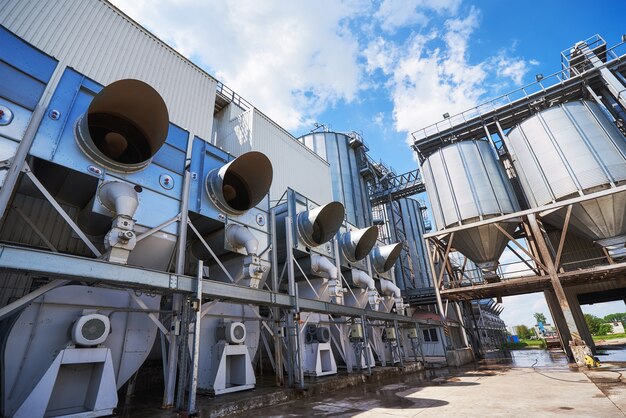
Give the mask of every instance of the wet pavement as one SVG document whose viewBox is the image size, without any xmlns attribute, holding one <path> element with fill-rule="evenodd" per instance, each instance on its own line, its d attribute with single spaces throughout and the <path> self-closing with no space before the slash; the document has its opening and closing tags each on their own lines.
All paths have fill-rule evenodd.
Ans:
<svg viewBox="0 0 626 418">
<path fill-rule="evenodd" d="M 503 417 L 536 415 L 541 416 L 596 417 L 624 417 L 626 409 L 626 382 L 620 380 L 621 374 L 606 370 L 603 377 L 592 372 L 587 373 L 569 367 L 563 352 L 540 350 L 511 351 L 510 358 L 493 356 L 487 361 L 471 367 L 431 371 L 375 384 L 369 384 L 327 395 L 312 397 L 254 411 L 256 417 L 270 417 L 274 418 L 319 416 L 324 417 L 447 417 L 498 416 Z M 610 373 L 612 388 L 600 388 L 594 380 L 606 379 Z"/>
<path fill-rule="evenodd" d="M 351 378 L 359 377 L 357 386 L 340 389 L 338 383 L 347 376 L 339 378 L 335 376 L 309 380 L 308 391 L 301 393 L 273 387 L 269 376 L 258 380 L 260 384 L 255 390 L 230 394 L 213 398 L 198 395 L 199 417 L 214 417 L 220 405 L 232 404 L 227 413 L 237 417 L 254 414 L 255 418 L 274 417 L 434 417 L 515 416 L 626 417 L 626 363 L 606 361 L 600 369 L 587 370 L 569 366 L 563 352 L 530 349 L 515 351 L 505 354 L 497 352 L 488 353 L 487 360 L 462 368 L 441 368 L 409 373 L 376 367 L 380 380 L 353 374 Z M 171 417 L 182 416 L 171 410 L 164 411 L 157 408 L 161 392 L 155 391 L 150 401 L 137 399 L 126 408 L 120 408 L 118 416 L 137 417 Z M 237 409 L 256 397 L 257 403 L 245 412 L 235 416 Z M 328 392 L 319 395 L 313 382 L 321 383 Z M 220 416 L 225 416 L 223 407 Z"/>
</svg>

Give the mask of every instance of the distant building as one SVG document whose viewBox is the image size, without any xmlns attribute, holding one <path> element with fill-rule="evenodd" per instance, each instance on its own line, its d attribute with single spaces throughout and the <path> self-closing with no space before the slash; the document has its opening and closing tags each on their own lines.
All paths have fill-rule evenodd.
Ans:
<svg viewBox="0 0 626 418">
<path fill-rule="evenodd" d="M 626 332 L 624 326 L 622 322 L 618 321 L 616 321 L 612 322 L 606 323 L 612 326 L 612 331 L 609 332 L 609 334 L 619 334 L 624 333 Z"/>
</svg>

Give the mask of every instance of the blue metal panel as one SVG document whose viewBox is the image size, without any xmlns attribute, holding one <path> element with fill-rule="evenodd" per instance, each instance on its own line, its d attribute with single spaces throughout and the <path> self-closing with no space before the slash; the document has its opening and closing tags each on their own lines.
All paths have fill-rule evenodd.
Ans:
<svg viewBox="0 0 626 418">
<path fill-rule="evenodd" d="M 205 181 L 207 173 L 215 168 L 219 167 L 232 160 L 233 156 L 198 137 L 195 137 L 192 144 L 191 164 L 190 169 L 192 176 L 190 187 L 189 210 L 198 213 L 216 220 L 219 213 L 210 201 L 205 190 Z"/>
<path fill-rule="evenodd" d="M 83 153 L 76 143 L 74 131 L 75 122 L 87 109 L 93 98 L 103 87 L 71 69 L 67 69 L 62 76 L 51 100 L 47 113 L 42 122 L 36 135 L 30 154 L 85 174 L 102 178 L 109 175 L 123 181 L 141 186 L 144 190 L 140 195 L 141 205 L 136 214 L 137 224 L 149 227 L 154 227 L 174 217 L 180 210 L 185 159 L 185 152 L 179 148 L 187 139 L 188 133 L 171 123 L 166 142 L 155 156 L 152 163 L 140 172 L 125 174 L 113 172 L 95 163 Z M 169 175 L 173 181 L 173 187 L 168 190 L 161 186 L 159 181 L 162 175 Z M 174 224 L 163 230 L 176 234 L 176 225 Z M 50 117 L 52 109 L 58 111 L 60 116 L 56 119 Z M 101 174 L 94 174 L 93 167 L 97 167 Z"/>
<path fill-rule="evenodd" d="M 0 25 L 0 60 L 5 62 L 45 84 L 47 84 L 51 77 L 57 64 L 56 60 L 35 48 Z"/>
<path fill-rule="evenodd" d="M 45 88 L 45 84 L 35 79 L 0 60 L 0 96 L 30 110 L 35 108 Z"/>
<path fill-rule="evenodd" d="M 186 153 L 188 145 L 188 139 L 189 135 L 187 131 L 181 128 L 174 124 L 170 123 L 166 143 L 173 147 L 178 149 Z"/>
</svg>

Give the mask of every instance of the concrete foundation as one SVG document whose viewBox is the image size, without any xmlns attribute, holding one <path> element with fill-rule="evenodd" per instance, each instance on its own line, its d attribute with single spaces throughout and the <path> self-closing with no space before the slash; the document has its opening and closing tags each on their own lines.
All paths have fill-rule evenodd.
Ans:
<svg viewBox="0 0 626 418">
<path fill-rule="evenodd" d="M 470 363 L 475 361 L 474 354 L 472 349 L 468 347 L 458 349 L 446 351 L 446 358 L 448 366 L 457 367 Z"/>
</svg>

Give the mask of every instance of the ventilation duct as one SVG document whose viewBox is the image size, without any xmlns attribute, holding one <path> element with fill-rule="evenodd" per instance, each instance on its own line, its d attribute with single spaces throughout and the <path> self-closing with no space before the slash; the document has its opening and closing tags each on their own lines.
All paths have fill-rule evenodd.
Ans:
<svg viewBox="0 0 626 418">
<path fill-rule="evenodd" d="M 252 151 L 244 154 L 221 167 L 213 170 L 208 173 L 205 184 L 208 195 L 212 202 L 221 210 L 230 215 L 241 215 L 261 202 L 268 193 L 272 183 L 273 175 L 273 170 L 270 160 L 261 152 Z"/>
<path fill-rule="evenodd" d="M 388 271 L 393 267 L 401 253 L 402 249 L 402 245 L 400 243 L 397 243 L 384 246 L 378 246 L 374 248 L 372 254 L 373 262 L 373 266 L 376 272 L 381 273 Z"/>
<path fill-rule="evenodd" d="M 343 254 L 348 261 L 355 262 L 365 258 L 370 252 L 376 243 L 378 235 L 378 228 L 372 225 L 371 227 L 349 231 L 341 234 L 340 240 L 340 244 Z"/>
<path fill-rule="evenodd" d="M 125 173 L 135 172 L 145 168 L 166 140 L 169 126 L 169 117 L 166 105 L 159 93 L 149 85 L 141 81 L 132 79 L 123 79 L 115 82 L 102 89 L 93 99 L 86 113 L 78 119 L 75 129 L 77 143 L 84 153 L 97 163 L 114 171 Z"/>
</svg>

